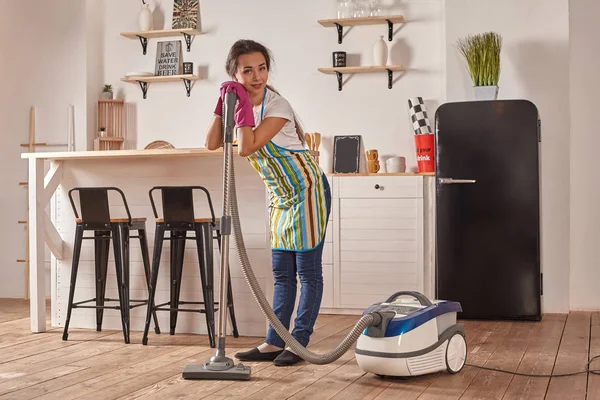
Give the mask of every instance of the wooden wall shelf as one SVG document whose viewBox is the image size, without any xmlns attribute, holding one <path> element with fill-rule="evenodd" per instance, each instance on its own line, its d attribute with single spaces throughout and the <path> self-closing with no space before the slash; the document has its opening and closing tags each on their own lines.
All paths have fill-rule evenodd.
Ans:
<svg viewBox="0 0 600 400">
<path fill-rule="evenodd" d="M 143 54 L 145 55 L 147 51 L 147 47 L 148 39 L 153 38 L 171 37 L 183 35 L 185 39 L 187 47 L 187 51 L 189 52 L 191 48 L 192 36 L 201 35 L 204 33 L 197 29 L 189 28 L 184 29 L 178 29 L 158 30 L 134 32 L 125 32 L 121 33 L 121 36 L 131 39 L 139 39 L 142 46 Z"/>
<path fill-rule="evenodd" d="M 338 90 L 341 91 L 342 89 L 342 79 L 344 74 L 369 73 L 388 72 L 388 88 L 391 89 L 392 87 L 393 72 L 398 71 L 403 71 L 405 70 L 404 66 L 400 65 L 387 65 L 385 66 L 366 66 L 346 67 L 324 68 L 319 68 L 318 70 L 323 73 L 328 74 L 333 74 L 337 75 L 338 83 Z"/>
<path fill-rule="evenodd" d="M 388 24 L 388 40 L 392 42 L 393 34 L 393 27 L 395 23 L 404 23 L 406 19 L 401 15 L 395 15 L 393 16 L 384 16 L 370 17 L 354 18 L 332 19 L 319 20 L 318 23 L 325 27 L 336 27 L 338 32 L 338 43 L 341 44 L 343 39 L 343 27 L 373 25 Z"/>
<path fill-rule="evenodd" d="M 54 143 L 44 143 L 36 142 L 38 143 L 34 143 L 28 144 L 30 143 L 24 143 L 20 144 L 20 148 L 21 147 L 27 148 L 31 146 L 30 145 L 34 147 L 66 147 L 67 145 L 68 144 Z"/>
<path fill-rule="evenodd" d="M 196 75 L 173 75 L 171 76 L 133 76 L 122 78 L 121 77 L 121 81 L 131 83 L 139 83 L 141 89 L 143 93 L 143 98 L 146 99 L 147 91 L 149 84 L 155 82 L 170 82 L 183 81 L 185 85 L 188 98 L 190 95 L 192 84 L 191 82 L 203 79 Z"/>
</svg>

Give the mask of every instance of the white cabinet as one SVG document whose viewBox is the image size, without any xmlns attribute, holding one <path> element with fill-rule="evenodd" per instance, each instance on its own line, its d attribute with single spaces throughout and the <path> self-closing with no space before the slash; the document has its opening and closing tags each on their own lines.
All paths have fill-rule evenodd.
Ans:
<svg viewBox="0 0 600 400">
<path fill-rule="evenodd" d="M 335 176 L 331 179 L 333 188 L 332 211 L 323 263 L 325 287 L 321 313 L 360 313 L 371 304 L 383 300 L 399 290 L 413 290 L 424 292 L 424 253 L 423 176 L 406 175 L 402 176 Z"/>
</svg>

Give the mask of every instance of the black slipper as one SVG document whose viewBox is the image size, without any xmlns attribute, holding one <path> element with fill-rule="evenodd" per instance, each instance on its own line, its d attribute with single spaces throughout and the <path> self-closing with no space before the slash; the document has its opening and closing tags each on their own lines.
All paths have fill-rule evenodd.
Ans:
<svg viewBox="0 0 600 400">
<path fill-rule="evenodd" d="M 253 349 L 245 352 L 239 352 L 234 356 L 238 359 L 244 361 L 272 361 L 284 351 L 282 350 L 271 352 L 260 352 L 257 347 Z"/>
<path fill-rule="evenodd" d="M 295 364 L 303 360 L 303 359 L 294 353 L 287 350 L 285 350 L 280 354 L 282 355 L 277 356 L 273 361 L 276 366 L 290 366 Z"/>
</svg>

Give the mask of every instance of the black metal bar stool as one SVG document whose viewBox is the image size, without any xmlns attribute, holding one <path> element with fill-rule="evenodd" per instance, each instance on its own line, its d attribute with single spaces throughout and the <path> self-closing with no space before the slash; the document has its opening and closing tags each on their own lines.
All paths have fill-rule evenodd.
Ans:
<svg viewBox="0 0 600 400">
<path fill-rule="evenodd" d="M 76 225 L 67 315 L 62 339 L 67 341 L 69 324 L 73 308 L 81 308 L 96 309 L 96 317 L 97 331 L 101 331 L 104 309 L 113 309 L 120 310 L 125 344 L 130 342 L 130 309 L 147 304 L 147 300 L 134 300 L 129 298 L 130 264 L 129 254 L 130 250 L 129 244 L 130 238 L 138 238 L 140 243 L 146 282 L 150 290 L 150 267 L 146 231 L 146 218 L 132 218 L 124 193 L 116 187 L 80 187 L 71 189 L 68 194 L 76 219 Z M 95 278 L 96 298 L 73 303 L 82 244 L 82 240 L 94 240 L 95 248 Z M 105 297 L 110 242 L 112 237 L 119 299 L 111 299 Z M 127 214 L 127 218 L 110 218 L 108 191 L 115 191 L 120 194 Z M 79 193 L 81 213 L 80 219 L 72 195 L 75 190 Z M 160 333 L 157 316 L 154 311 L 155 332 Z M 95 236 L 83 237 L 85 231 L 93 231 Z M 117 306 L 105 306 L 106 302 L 119 302 Z M 138 236 L 131 236 L 129 231 L 138 231 Z M 84 304 L 94 302 L 94 306 Z"/>
<path fill-rule="evenodd" d="M 149 301 L 154 305 L 163 241 L 170 240 L 170 301 L 148 308 L 144 333 L 142 343 L 146 346 L 150 321 L 151 311 L 170 311 L 170 334 L 174 335 L 179 311 L 205 313 L 210 346 L 215 348 L 215 313 L 218 309 L 219 303 L 214 301 L 213 246 L 213 240 L 217 239 L 220 250 L 221 246 L 221 238 L 219 222 L 215 217 L 210 194 L 203 186 L 157 186 L 148 191 L 152 207 L 156 220 L 156 228 Z M 195 239 L 197 248 L 203 297 L 204 302 L 192 301 L 180 301 L 181 281 L 186 239 Z M 212 218 L 195 218 L 193 193 L 195 189 L 203 191 L 206 195 Z M 227 305 L 231 319 L 234 337 L 239 336 L 235 317 L 231 284 L 229 279 L 228 284 Z M 154 190 L 160 190 L 162 195 L 162 202 L 163 218 L 159 218 L 153 196 Z M 184 304 L 203 305 L 203 308 L 179 308 Z M 186 237 L 189 231 L 195 232 L 195 237 Z M 169 237 L 165 238 L 165 231 L 170 231 Z"/>
</svg>

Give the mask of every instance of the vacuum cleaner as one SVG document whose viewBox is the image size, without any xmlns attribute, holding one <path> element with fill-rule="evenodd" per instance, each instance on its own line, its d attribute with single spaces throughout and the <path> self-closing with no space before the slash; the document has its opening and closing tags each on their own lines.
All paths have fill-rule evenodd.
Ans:
<svg viewBox="0 0 600 400">
<path fill-rule="evenodd" d="M 361 370 L 381 376 L 414 376 L 438 372 L 445 370 L 453 374 L 459 372 L 466 363 L 467 348 L 464 325 L 456 323 L 457 313 L 462 311 L 460 304 L 455 302 L 437 300 L 433 302 L 421 293 L 408 291 L 403 291 L 394 294 L 382 303 L 377 303 L 369 307 L 363 314 L 378 313 L 383 317 L 380 325 L 368 327 L 358 339 L 355 351 L 356 362 Z M 411 296 L 410 300 L 401 300 L 402 295 Z"/>
<path fill-rule="evenodd" d="M 238 210 L 233 157 L 234 112 L 238 96 L 233 92 L 227 92 L 223 104 L 223 145 L 224 149 L 223 182 L 223 211 L 220 223 L 222 241 L 220 263 L 220 304 L 226 304 L 229 251 L 229 236 L 233 233 L 243 274 L 255 299 L 272 327 L 292 351 L 306 361 L 315 364 L 327 364 L 336 361 L 356 343 L 356 357 L 359 367 L 365 371 L 384 376 L 412 376 L 446 369 L 454 374 L 461 369 L 466 360 L 466 343 L 464 339 L 464 327 L 456 324 L 456 312 L 461 310 L 458 303 L 438 301 L 432 302 L 419 292 L 398 292 L 384 302 L 374 304 L 365 311 L 357 323 L 337 347 L 325 354 L 316 354 L 303 347 L 280 322 L 262 291 L 251 267 L 244 243 Z M 203 363 L 186 366 L 182 374 L 183 379 L 214 380 L 250 380 L 251 368 L 240 363 L 236 365 L 232 359 L 226 356 L 225 341 L 226 337 L 227 307 L 219 307 L 218 336 L 216 354 Z M 407 302 L 401 299 L 407 296 L 414 300 Z"/>
</svg>

